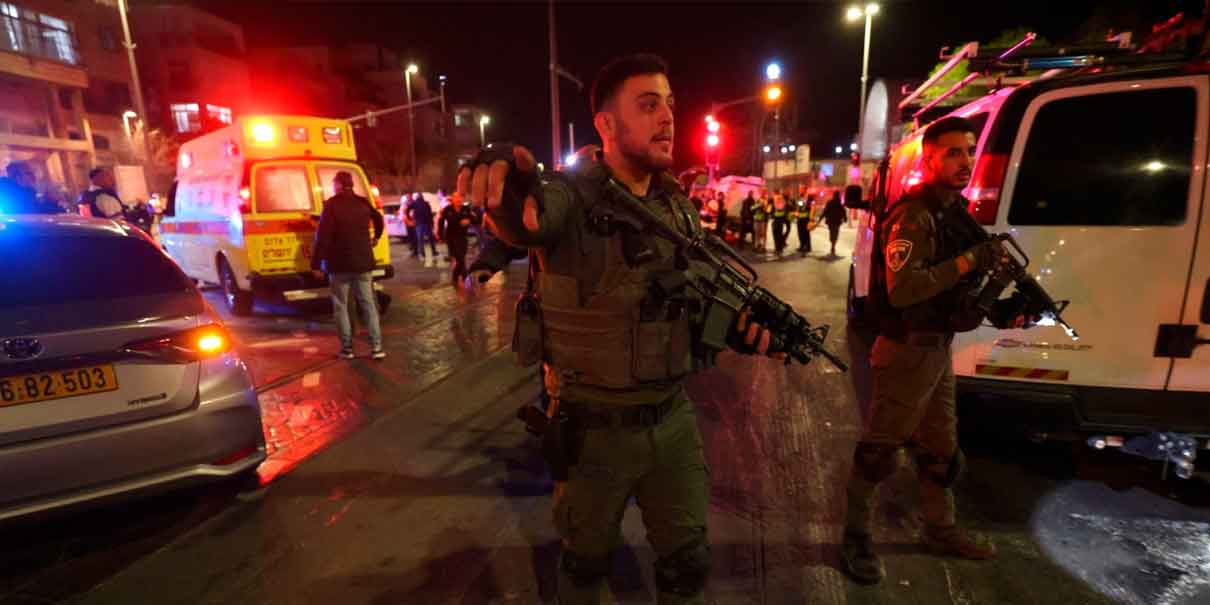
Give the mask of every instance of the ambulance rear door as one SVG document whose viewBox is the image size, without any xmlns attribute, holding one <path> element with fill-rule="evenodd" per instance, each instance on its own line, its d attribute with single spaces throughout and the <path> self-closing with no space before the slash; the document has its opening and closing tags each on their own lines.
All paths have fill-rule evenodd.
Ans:
<svg viewBox="0 0 1210 605">
<path fill-rule="evenodd" d="M 276 275 L 306 272 L 310 270 L 310 253 L 319 212 L 315 182 L 308 162 L 300 160 L 270 161 L 251 163 L 249 179 L 251 214 L 245 218 L 244 233 L 251 272 L 263 275 Z"/>
<path fill-rule="evenodd" d="M 342 171 L 348 172 L 353 176 L 354 190 L 355 194 L 369 199 L 379 212 L 382 212 L 380 198 L 368 182 L 362 169 L 354 162 L 331 160 L 318 160 L 311 163 L 317 184 L 315 188 L 319 193 L 317 204 L 322 209 L 323 200 L 331 198 L 335 193 L 333 182 L 335 175 Z M 384 231 L 383 235 L 374 249 L 375 266 L 389 265 L 389 239 Z"/>
</svg>

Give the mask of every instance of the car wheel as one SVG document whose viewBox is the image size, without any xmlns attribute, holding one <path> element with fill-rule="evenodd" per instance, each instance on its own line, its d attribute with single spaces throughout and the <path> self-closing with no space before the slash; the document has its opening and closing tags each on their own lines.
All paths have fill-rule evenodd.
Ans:
<svg viewBox="0 0 1210 605">
<path fill-rule="evenodd" d="M 246 316 L 251 314 L 253 307 L 253 297 L 251 292 L 244 291 L 239 288 L 234 273 L 226 259 L 219 259 L 219 276 L 227 308 L 236 316 Z"/>
</svg>

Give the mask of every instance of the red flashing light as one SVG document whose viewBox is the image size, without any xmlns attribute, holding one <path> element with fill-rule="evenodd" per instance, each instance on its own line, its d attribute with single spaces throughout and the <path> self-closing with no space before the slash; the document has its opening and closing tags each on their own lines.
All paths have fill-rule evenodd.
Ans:
<svg viewBox="0 0 1210 605">
<path fill-rule="evenodd" d="M 227 157 L 235 157 L 239 155 L 240 151 L 238 144 L 234 141 L 227 141 L 224 146 L 224 155 Z"/>
<path fill-rule="evenodd" d="M 720 139 L 718 135 L 714 134 L 707 135 L 706 142 L 707 146 L 712 147 L 717 147 L 720 143 Z"/>
<path fill-rule="evenodd" d="M 720 129 L 720 123 L 716 121 L 712 121 L 707 124 L 707 130 L 711 133 L 717 133 Z"/>
<path fill-rule="evenodd" d="M 379 188 L 375 185 L 371 185 L 370 188 L 371 198 L 376 208 L 382 209 L 384 205 L 382 201 Z"/>
<path fill-rule="evenodd" d="M 239 193 L 240 198 L 245 201 L 249 201 L 251 196 L 250 192 L 250 188 L 245 186 L 240 188 Z"/>
<path fill-rule="evenodd" d="M 984 153 L 978 159 L 970 183 L 964 193 L 970 201 L 969 212 L 980 224 L 990 225 L 995 223 L 1000 201 L 1000 195 L 1006 175 L 1008 164 L 1008 156 L 1003 154 Z"/>
</svg>

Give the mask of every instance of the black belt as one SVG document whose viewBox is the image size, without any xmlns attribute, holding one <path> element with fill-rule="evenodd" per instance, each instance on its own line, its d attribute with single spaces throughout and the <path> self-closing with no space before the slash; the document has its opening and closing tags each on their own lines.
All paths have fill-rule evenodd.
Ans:
<svg viewBox="0 0 1210 605">
<path fill-rule="evenodd" d="M 590 410 L 581 404 L 565 401 L 561 403 L 569 417 L 577 424 L 584 428 L 592 429 L 603 428 L 624 428 L 649 427 L 657 425 L 672 412 L 678 401 L 679 392 L 656 404 L 618 406 L 614 409 L 604 410 Z"/>
</svg>

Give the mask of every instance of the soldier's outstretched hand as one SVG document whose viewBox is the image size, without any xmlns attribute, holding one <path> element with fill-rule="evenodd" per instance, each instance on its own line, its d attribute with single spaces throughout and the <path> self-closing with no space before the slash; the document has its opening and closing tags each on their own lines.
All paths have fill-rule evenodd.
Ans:
<svg viewBox="0 0 1210 605">
<path fill-rule="evenodd" d="M 532 153 L 523 146 L 507 144 L 490 144 L 481 151 L 473 161 L 463 166 L 458 175 L 458 191 L 465 199 L 469 199 L 476 206 L 489 210 L 516 205 L 522 209 L 525 226 L 532 230 L 537 228 L 538 206 L 536 195 L 537 189 L 537 163 Z"/>
</svg>

